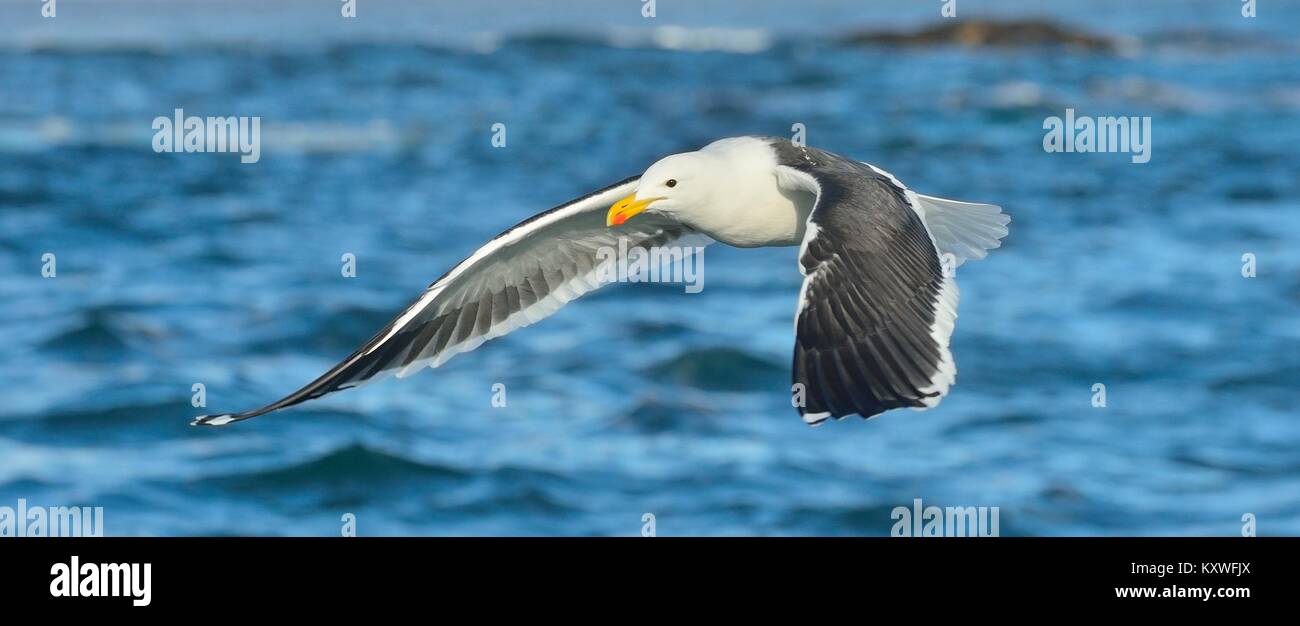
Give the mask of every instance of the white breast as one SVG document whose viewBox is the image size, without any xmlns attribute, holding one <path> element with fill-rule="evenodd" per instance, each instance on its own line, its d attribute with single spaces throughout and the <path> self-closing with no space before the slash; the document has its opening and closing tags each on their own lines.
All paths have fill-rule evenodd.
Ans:
<svg viewBox="0 0 1300 626">
<path fill-rule="evenodd" d="M 705 147 L 700 152 L 716 156 L 718 185 L 709 205 L 692 216 L 692 225 L 719 241 L 737 247 L 788 246 L 797 245 L 802 241 L 807 219 L 815 200 L 813 194 L 800 191 L 788 191 L 778 186 L 777 163 L 774 152 L 766 142 L 756 138 L 743 137 L 721 140 Z"/>
</svg>

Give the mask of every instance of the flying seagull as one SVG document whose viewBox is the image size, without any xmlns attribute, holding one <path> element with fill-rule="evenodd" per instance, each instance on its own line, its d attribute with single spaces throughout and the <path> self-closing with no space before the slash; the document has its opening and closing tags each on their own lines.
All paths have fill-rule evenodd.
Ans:
<svg viewBox="0 0 1300 626">
<path fill-rule="evenodd" d="M 305 387 L 267 406 L 241 413 L 200 416 L 192 424 L 219 426 L 245 420 L 393 374 L 401 378 L 549 316 L 566 303 L 599 286 L 603 264 L 619 261 L 596 251 L 681 244 L 688 240 L 717 241 L 737 247 L 800 246 L 798 264 L 804 277 L 796 311 L 792 393 L 802 420 L 811 425 L 853 414 L 868 418 L 893 408 L 926 409 L 937 405 L 954 383 L 956 370 L 949 346 L 959 299 L 953 270 L 968 259 L 982 259 L 1008 232 L 1009 217 L 994 205 L 959 202 L 914 193 L 887 172 L 872 165 L 779 138 L 746 136 L 718 140 L 697 151 L 668 156 L 651 165 L 645 172 L 533 216 L 495 237 L 430 285 L 420 297 L 356 351 Z"/>
</svg>

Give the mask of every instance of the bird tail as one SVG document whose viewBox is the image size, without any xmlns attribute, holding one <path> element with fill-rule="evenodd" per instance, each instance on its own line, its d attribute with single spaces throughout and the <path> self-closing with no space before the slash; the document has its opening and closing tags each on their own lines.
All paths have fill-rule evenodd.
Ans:
<svg viewBox="0 0 1300 626">
<path fill-rule="evenodd" d="M 939 252 L 951 254 L 955 259 L 955 267 L 970 259 L 979 260 L 987 256 L 987 250 L 999 247 L 1009 231 L 1007 225 L 1012 219 L 996 205 L 964 202 L 924 195 L 916 194 L 924 219 L 934 239 Z"/>
</svg>

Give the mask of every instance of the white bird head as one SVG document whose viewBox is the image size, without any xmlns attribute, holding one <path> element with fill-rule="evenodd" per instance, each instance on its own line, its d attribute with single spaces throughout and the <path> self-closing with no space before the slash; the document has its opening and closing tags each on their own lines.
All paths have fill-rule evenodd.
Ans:
<svg viewBox="0 0 1300 626">
<path fill-rule="evenodd" d="M 651 165 L 641 177 L 636 191 L 614 203 L 607 212 L 606 223 L 610 228 L 622 225 L 641 213 L 657 214 L 686 225 L 724 243 L 740 247 L 797 244 L 802 238 L 806 219 L 813 202 L 813 194 L 780 189 L 776 155 L 768 141 L 753 136 L 718 140 L 697 151 L 668 156 Z"/>
<path fill-rule="evenodd" d="M 717 181 L 723 179 L 719 170 L 722 166 L 716 157 L 701 151 L 669 155 L 650 166 L 640 178 L 640 183 L 636 191 L 614 203 L 607 214 L 607 226 L 616 226 L 643 212 L 659 213 L 671 216 L 688 223 L 690 214 L 709 205 L 717 191 Z"/>
</svg>

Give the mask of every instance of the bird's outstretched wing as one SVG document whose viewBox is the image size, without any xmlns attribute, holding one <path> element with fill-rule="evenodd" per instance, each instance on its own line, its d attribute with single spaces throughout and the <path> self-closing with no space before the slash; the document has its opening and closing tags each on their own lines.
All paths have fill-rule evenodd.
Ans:
<svg viewBox="0 0 1300 626">
<path fill-rule="evenodd" d="M 228 425 L 389 375 L 404 377 L 424 367 L 436 367 L 459 353 L 472 350 L 487 340 L 541 320 L 575 298 L 600 286 L 602 264 L 615 263 L 630 249 L 673 244 L 703 245 L 708 239 L 680 223 L 648 214 L 623 226 L 606 227 L 606 212 L 612 203 L 636 190 L 639 178 L 632 177 L 527 219 L 492 239 L 429 286 L 419 298 L 355 352 L 305 387 L 267 406 L 241 413 L 206 415 L 193 420 L 193 425 Z"/>
<path fill-rule="evenodd" d="M 985 248 L 997 246 L 1009 219 L 992 205 L 923 203 L 920 198 L 883 170 L 818 150 L 785 146 L 777 175 L 783 186 L 808 191 L 817 196 L 799 253 L 800 270 L 805 276 L 797 309 L 793 373 L 795 400 L 804 421 L 814 425 L 855 413 L 867 418 L 893 408 L 908 407 L 922 409 L 937 405 L 955 381 L 956 368 L 948 346 L 957 314 L 958 290 L 952 270 L 967 258 L 983 258 Z M 925 210 L 935 213 L 928 218 L 944 224 L 943 242 L 929 230 Z M 938 216 L 948 209 L 968 211 L 970 216 Z"/>
</svg>

